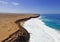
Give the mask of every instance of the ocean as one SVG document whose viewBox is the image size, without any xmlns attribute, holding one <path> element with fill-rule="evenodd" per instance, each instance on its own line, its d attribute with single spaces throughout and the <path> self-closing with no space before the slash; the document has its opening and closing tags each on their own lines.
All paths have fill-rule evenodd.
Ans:
<svg viewBox="0 0 60 42">
<path fill-rule="evenodd" d="M 33 18 L 25 22 L 23 26 L 30 34 L 30 41 L 28 42 L 60 42 L 60 30 L 59 32 L 60 28 L 60 19 L 59 21 L 60 17 L 60 14 L 41 14 L 41 16 L 37 18 Z"/>
<path fill-rule="evenodd" d="M 60 14 L 41 14 L 41 20 L 48 26 L 54 29 L 59 30 L 60 30 Z"/>
</svg>

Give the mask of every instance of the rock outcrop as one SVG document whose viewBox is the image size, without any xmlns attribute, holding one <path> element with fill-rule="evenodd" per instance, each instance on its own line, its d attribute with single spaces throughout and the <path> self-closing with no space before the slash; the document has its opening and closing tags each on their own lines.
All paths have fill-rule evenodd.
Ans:
<svg viewBox="0 0 60 42">
<path fill-rule="evenodd" d="M 28 15 L 28 14 L 12 14 L 10 15 L 10 14 L 6 14 L 6 15 L 3 14 L 4 15 L 0 14 L 0 18 L 1 18 L 1 20 L 4 20 L 5 22 L 8 22 L 7 24 L 8 24 L 7 26 L 9 25 L 9 23 L 12 23 L 10 24 L 11 27 L 13 24 L 14 26 L 10 28 L 10 26 L 8 32 L 9 32 L 8 35 L 6 35 L 4 36 L 4 39 L 1 40 L 1 42 L 29 42 L 29 39 L 30 39 L 30 33 L 23 27 L 23 23 L 28 20 L 32 18 L 36 18 L 40 16 L 39 14 L 30 14 Z M 13 30 L 10 30 L 11 29 L 14 28 Z M 14 32 L 13 30 L 16 29 Z M 5 21 L 5 20 L 8 20 L 8 21 Z M 11 21 L 9 22 L 9 20 Z M 5 23 L 6 26 L 6 23 Z M 9 31 L 12 31 L 12 32 Z M 6 19 L 4 20 L 4 19 Z M 15 28 L 14 27 L 15 26 Z M 17 28 L 19 28 L 17 29 Z M 9 33 L 11 33 L 9 34 Z M 6 28 L 7 28 L 7 27 Z M 6 37 L 5 37 L 6 36 Z"/>
</svg>

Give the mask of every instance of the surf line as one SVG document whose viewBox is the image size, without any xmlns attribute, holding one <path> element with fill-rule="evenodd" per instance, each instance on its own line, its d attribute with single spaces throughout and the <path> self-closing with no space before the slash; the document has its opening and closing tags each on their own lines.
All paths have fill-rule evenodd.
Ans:
<svg viewBox="0 0 60 42">
<path fill-rule="evenodd" d="M 42 20 L 39 20 L 39 21 L 42 25 L 41 27 L 40 25 L 41 29 L 42 29 L 48 34 L 56 41 L 54 42 L 60 42 L 59 38 L 60 40 L 60 34 L 58 34 L 58 32 L 54 29 L 51 28 L 47 26 L 46 25 L 43 21 L 42 23 Z"/>
</svg>

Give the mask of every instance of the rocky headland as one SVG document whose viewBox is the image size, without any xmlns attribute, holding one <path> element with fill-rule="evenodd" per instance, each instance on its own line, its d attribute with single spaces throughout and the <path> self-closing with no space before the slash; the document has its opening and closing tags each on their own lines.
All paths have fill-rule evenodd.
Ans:
<svg viewBox="0 0 60 42">
<path fill-rule="evenodd" d="M 32 18 L 36 18 L 40 16 L 39 14 L 23 14 L 11 13 L 0 13 L 0 42 L 29 42 L 30 37 L 30 33 L 23 27 L 24 22 Z"/>
</svg>

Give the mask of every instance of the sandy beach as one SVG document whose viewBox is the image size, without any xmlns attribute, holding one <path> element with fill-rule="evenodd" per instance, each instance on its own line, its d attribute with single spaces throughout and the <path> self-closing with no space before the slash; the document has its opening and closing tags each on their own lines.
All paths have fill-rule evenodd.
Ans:
<svg viewBox="0 0 60 42">
<path fill-rule="evenodd" d="M 53 29 L 45 24 L 41 19 L 41 16 L 38 18 L 33 19 L 33 18 L 29 20 L 24 23 L 24 29 L 25 27 L 26 31 L 27 29 L 30 34 L 30 42 L 60 42 L 60 33 L 58 33 L 58 31 L 54 29 Z"/>
</svg>

